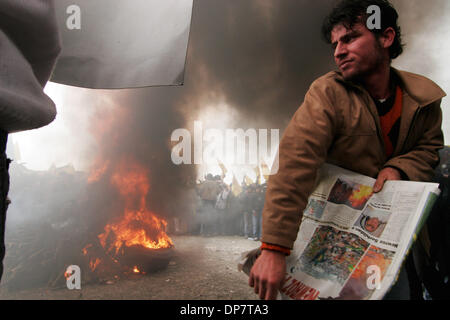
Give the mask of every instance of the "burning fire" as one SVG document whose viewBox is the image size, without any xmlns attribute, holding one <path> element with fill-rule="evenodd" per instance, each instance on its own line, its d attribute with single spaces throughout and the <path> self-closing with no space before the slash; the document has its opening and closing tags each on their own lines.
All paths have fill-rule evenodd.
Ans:
<svg viewBox="0 0 450 320">
<path fill-rule="evenodd" d="M 90 261 L 90 268 L 92 271 L 96 271 L 95 270 L 100 263 L 102 261 L 98 258 L 95 258 L 95 261 L 94 259 Z"/>
<path fill-rule="evenodd" d="M 122 162 L 119 166 L 119 170 L 111 176 L 111 183 L 114 185 L 125 200 L 125 207 L 123 215 L 120 220 L 106 225 L 103 233 L 98 236 L 101 245 L 108 251 L 115 250 L 116 255 L 124 245 L 128 247 L 136 245 L 139 245 L 149 249 L 159 249 L 172 247 L 173 243 L 166 233 L 167 222 L 147 209 L 146 202 L 146 197 L 150 188 L 147 176 L 148 173 L 146 169 L 135 163 Z"/>
<path fill-rule="evenodd" d="M 126 211 L 123 218 L 119 222 L 106 225 L 103 233 L 98 236 L 100 243 L 108 252 L 114 249 L 116 254 L 118 254 L 123 245 L 129 247 L 135 245 L 140 245 L 149 249 L 158 249 L 171 247 L 173 244 L 171 240 L 164 231 L 167 225 L 166 221 L 160 219 L 153 215 L 148 211 Z M 107 240 L 111 234 L 113 238 L 112 243 L 108 246 Z"/>
<path fill-rule="evenodd" d="M 89 244 L 85 246 L 82 250 L 82 251 L 84 255 L 87 255 L 88 251 L 88 249 L 92 247 L 92 244 Z"/>
<path fill-rule="evenodd" d="M 111 184 L 116 187 L 124 203 L 124 207 L 122 215 L 109 223 L 104 227 L 104 232 L 98 235 L 100 245 L 105 249 L 106 253 L 111 253 L 113 262 L 118 262 L 114 257 L 123 252 L 124 247 L 139 246 L 149 249 L 156 249 L 169 248 L 173 246 L 173 242 L 165 231 L 168 223 L 147 208 L 146 198 L 150 188 L 147 169 L 135 162 L 128 160 L 120 162 L 110 179 Z M 91 270 L 94 271 L 101 262 L 100 258 L 91 258 L 90 263 Z M 91 177 L 96 177 L 90 181 L 95 181 L 98 176 L 104 174 L 104 168 L 110 166 L 106 163 L 105 167 L 101 166 Z M 88 249 L 92 247 L 91 243 L 83 249 L 83 254 L 87 255 Z M 134 265 L 133 272 L 140 273 L 138 268 Z"/>
</svg>

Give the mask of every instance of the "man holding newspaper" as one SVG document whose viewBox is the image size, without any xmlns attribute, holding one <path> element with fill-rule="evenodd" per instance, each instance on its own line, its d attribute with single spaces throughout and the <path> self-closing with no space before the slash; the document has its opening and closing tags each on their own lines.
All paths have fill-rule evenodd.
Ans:
<svg viewBox="0 0 450 320">
<path fill-rule="evenodd" d="M 317 79 L 311 86 L 302 104 L 287 127 L 279 146 L 279 172 L 269 178 L 263 215 L 262 252 L 250 272 L 249 284 L 262 299 L 275 299 L 284 279 L 286 271 L 286 255 L 290 254 L 297 236 L 303 212 L 314 187 L 318 171 L 325 162 L 377 179 L 372 190 L 379 192 L 387 180 L 430 181 L 434 175 L 434 168 L 439 162 L 438 152 L 443 146 L 441 100 L 446 94 L 434 83 L 425 77 L 391 68 L 391 61 L 400 55 L 403 50 L 397 12 L 387 0 L 342 0 L 324 21 L 322 32 L 326 40 L 332 45 L 338 72 L 331 72 Z M 409 299 L 408 281 L 403 270 L 397 284 L 403 287 L 396 299 Z M 380 24 L 368 22 L 373 18 L 369 12 L 374 6 L 380 10 Z"/>
</svg>

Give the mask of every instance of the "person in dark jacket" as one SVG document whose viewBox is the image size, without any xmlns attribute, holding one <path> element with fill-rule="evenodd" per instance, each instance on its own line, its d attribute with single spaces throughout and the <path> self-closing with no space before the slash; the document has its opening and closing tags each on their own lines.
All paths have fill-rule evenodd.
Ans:
<svg viewBox="0 0 450 320">
<path fill-rule="evenodd" d="M 0 280 L 3 273 L 3 259 L 5 255 L 5 233 L 6 213 L 9 202 L 7 196 L 9 189 L 9 160 L 6 155 L 6 146 L 9 133 L 35 129 L 46 125 L 53 121 L 56 115 L 56 108 L 52 100 L 45 94 L 43 90 L 53 70 L 57 58 L 61 50 L 60 39 L 55 14 L 54 4 L 52 0 L 35 0 L 31 1 L 1 0 L 0 6 L 0 143 Z"/>
</svg>

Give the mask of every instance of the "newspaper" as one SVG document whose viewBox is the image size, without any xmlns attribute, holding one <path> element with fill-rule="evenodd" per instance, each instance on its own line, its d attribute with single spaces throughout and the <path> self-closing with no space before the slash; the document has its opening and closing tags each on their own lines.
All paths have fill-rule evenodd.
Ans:
<svg viewBox="0 0 450 320">
<path fill-rule="evenodd" d="M 372 188 L 376 180 L 329 164 L 325 164 L 319 172 L 314 193 L 309 197 L 297 238 L 291 254 L 287 259 L 287 271 L 285 281 L 280 291 L 281 299 L 311 300 L 324 299 L 379 300 L 384 296 L 396 281 L 405 256 L 416 237 L 439 193 L 439 184 L 402 181 L 387 181 L 381 192 L 374 194 Z"/>
</svg>

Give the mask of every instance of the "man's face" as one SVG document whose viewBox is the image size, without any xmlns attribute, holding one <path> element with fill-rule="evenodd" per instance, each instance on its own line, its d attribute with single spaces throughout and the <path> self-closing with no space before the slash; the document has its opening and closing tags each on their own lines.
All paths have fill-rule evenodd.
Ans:
<svg viewBox="0 0 450 320">
<path fill-rule="evenodd" d="M 337 66 L 346 80 L 360 79 L 377 71 L 381 64 L 384 58 L 384 52 L 374 34 L 370 31 L 361 23 L 357 23 L 350 29 L 346 28 L 343 24 L 339 24 L 334 27 L 331 33 L 331 41 L 334 51 L 334 57 Z"/>
</svg>

